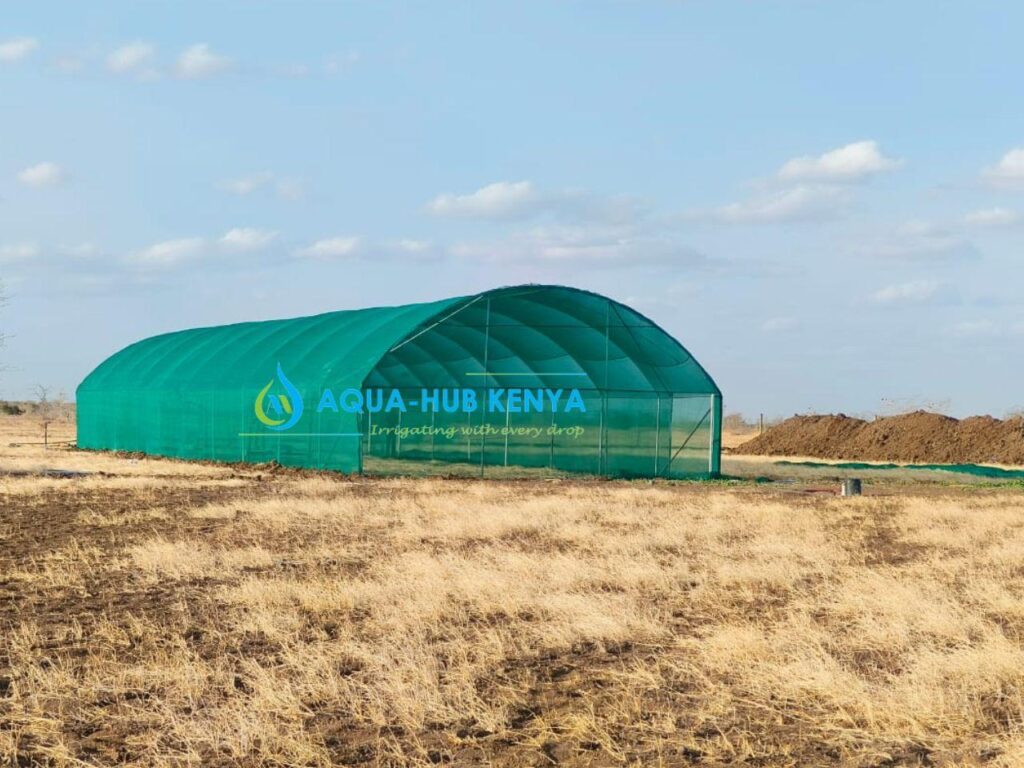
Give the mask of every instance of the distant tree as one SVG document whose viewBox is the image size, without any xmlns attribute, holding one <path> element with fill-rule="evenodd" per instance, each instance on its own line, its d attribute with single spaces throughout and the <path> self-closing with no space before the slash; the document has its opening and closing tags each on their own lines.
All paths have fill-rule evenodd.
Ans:
<svg viewBox="0 0 1024 768">
<path fill-rule="evenodd" d="M 731 412 L 724 416 L 722 425 L 724 429 L 735 432 L 740 432 L 751 431 L 757 427 L 757 423 L 748 421 L 742 413 L 738 412 Z"/>
<path fill-rule="evenodd" d="M 69 410 L 67 406 L 65 393 L 61 392 L 54 396 L 50 395 L 50 388 L 38 383 L 35 388 L 36 401 L 35 408 L 35 413 L 43 429 L 44 443 L 48 443 L 49 425 L 61 419 L 68 420 Z"/>
</svg>

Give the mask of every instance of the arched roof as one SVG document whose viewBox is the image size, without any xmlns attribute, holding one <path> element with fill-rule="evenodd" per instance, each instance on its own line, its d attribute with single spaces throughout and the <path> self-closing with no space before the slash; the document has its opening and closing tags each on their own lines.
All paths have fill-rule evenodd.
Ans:
<svg viewBox="0 0 1024 768">
<path fill-rule="evenodd" d="M 102 362 L 80 385 L 79 392 L 215 390 L 260 387 L 279 362 L 294 382 L 339 387 L 383 386 L 542 386 L 644 392 L 720 394 L 712 379 L 682 345 L 646 317 L 627 306 L 597 294 L 563 286 L 522 285 L 428 303 L 332 312 L 302 318 L 242 323 L 168 333 L 134 343 Z"/>
</svg>

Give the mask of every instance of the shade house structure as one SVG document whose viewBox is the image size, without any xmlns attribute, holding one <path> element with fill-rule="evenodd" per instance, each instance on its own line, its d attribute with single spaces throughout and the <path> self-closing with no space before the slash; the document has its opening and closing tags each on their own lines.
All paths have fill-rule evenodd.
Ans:
<svg viewBox="0 0 1024 768">
<path fill-rule="evenodd" d="M 622 477 L 708 478 L 719 475 L 722 398 L 711 376 L 677 340 L 634 309 L 598 294 L 563 286 L 522 285 L 421 304 L 330 312 L 307 317 L 190 329 L 143 339 L 110 356 L 86 377 L 77 390 L 78 447 L 217 461 L 263 463 L 354 472 L 420 473 L 432 469 L 463 474 L 575 472 Z"/>
</svg>

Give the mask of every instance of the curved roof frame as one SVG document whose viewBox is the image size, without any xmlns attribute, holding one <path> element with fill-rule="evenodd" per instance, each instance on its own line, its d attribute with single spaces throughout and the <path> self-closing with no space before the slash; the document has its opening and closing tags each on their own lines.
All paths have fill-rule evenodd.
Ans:
<svg viewBox="0 0 1024 768">
<path fill-rule="evenodd" d="M 274 356 L 289 357 L 309 367 L 306 373 L 345 386 L 363 386 L 372 377 L 389 378 L 381 365 L 404 365 L 404 372 L 423 386 L 441 386 L 444 382 L 426 381 L 413 362 L 402 362 L 401 349 L 417 350 L 460 385 L 465 385 L 452 359 L 446 358 L 437 347 L 464 353 L 460 361 L 474 361 L 483 374 L 485 337 L 493 360 L 513 360 L 543 383 L 552 378 L 531 368 L 538 361 L 527 354 L 529 334 L 577 366 L 593 389 L 609 388 L 601 373 L 606 359 L 590 360 L 573 351 L 569 331 L 591 333 L 587 344 L 606 343 L 608 359 L 646 384 L 645 391 L 721 394 L 713 379 L 683 345 L 639 311 L 599 294 L 565 286 L 529 284 L 493 289 L 472 295 L 423 304 L 336 312 L 287 320 L 254 322 L 181 331 L 138 341 L 102 362 L 79 386 L 85 391 L 129 387 L 150 390 L 175 390 L 213 384 L 224 371 L 230 372 L 226 387 L 248 387 L 254 378 L 264 376 L 261 360 L 258 373 L 245 363 L 256 349 L 271 350 Z M 653 328 L 659 344 L 676 352 L 670 366 L 661 367 L 637 354 L 646 344 L 634 335 L 634 327 Z M 496 308 L 487 329 L 459 322 L 466 311 L 478 312 L 482 303 L 507 298 L 523 302 L 521 309 Z M 664 376 L 672 368 L 693 365 L 692 377 L 700 382 L 699 389 L 674 387 Z M 547 317 L 566 320 L 562 323 L 535 323 L 525 316 L 530 303 L 542 309 Z M 584 298 L 608 303 L 604 323 L 598 323 L 583 302 Z M 472 385 L 490 387 L 503 386 L 491 375 Z M 607 329 L 624 327 L 628 336 L 616 340 Z M 509 326 L 527 330 L 520 334 L 500 330 Z"/>
<path fill-rule="evenodd" d="M 496 336 L 496 328 L 513 327 L 537 334 L 561 352 L 560 356 L 574 360 L 586 377 L 591 389 L 608 389 L 607 383 L 588 363 L 604 365 L 605 361 L 584 361 L 572 352 L 570 343 L 563 338 L 565 329 L 584 330 L 606 337 L 606 327 L 587 322 L 582 312 L 574 312 L 572 303 L 560 303 L 557 307 L 536 299 L 557 291 L 588 296 L 607 302 L 608 312 L 614 312 L 619 322 L 610 327 L 626 329 L 635 347 L 643 346 L 633 333 L 632 327 L 650 328 L 657 331 L 661 338 L 669 341 L 682 358 L 677 364 L 693 364 L 706 384 L 708 394 L 721 394 L 713 379 L 687 349 L 661 327 L 636 310 L 600 294 L 580 289 L 554 285 L 529 284 L 489 290 L 466 298 L 453 312 L 428 320 L 408 334 L 383 355 L 367 375 L 366 380 L 376 375 L 383 379 L 387 387 L 395 384 L 380 367 L 387 361 L 393 367 L 399 366 L 421 386 L 437 386 L 440 382 L 426 380 L 392 353 L 409 345 L 425 353 L 433 365 L 440 365 L 460 384 L 460 377 L 446 362 L 425 348 L 437 340 L 442 340 L 463 351 L 466 358 L 475 360 L 483 373 L 483 350 L 486 342 L 493 353 L 496 343 L 499 350 L 527 367 L 527 356 L 521 346 Z M 459 324 L 454 327 L 477 335 L 478 345 L 469 346 L 454 337 L 454 329 L 445 322 L 454 319 L 464 310 L 483 299 L 509 297 L 525 298 L 566 319 L 566 326 L 536 325 L 512 314 L 487 310 L 492 319 L 497 315 L 499 322 L 491 322 L 487 331 L 480 327 Z M 636 373 L 646 380 L 649 391 L 668 393 L 679 390 L 666 382 L 659 367 L 638 361 L 636 356 L 615 340 L 607 338 L 608 350 L 612 360 L 628 362 Z M 489 375 L 482 386 L 489 387 L 501 386 Z M 634 316 L 641 323 L 637 327 L 627 321 L 623 313 Z M 533 376 L 542 381 L 547 378 L 544 371 L 533 371 Z"/>
</svg>

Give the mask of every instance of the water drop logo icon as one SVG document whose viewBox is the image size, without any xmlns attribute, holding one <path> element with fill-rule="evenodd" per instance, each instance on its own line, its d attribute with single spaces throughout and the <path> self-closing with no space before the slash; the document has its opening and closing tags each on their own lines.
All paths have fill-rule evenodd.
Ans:
<svg viewBox="0 0 1024 768">
<path fill-rule="evenodd" d="M 278 431 L 287 430 L 297 423 L 303 412 L 303 403 L 301 395 L 297 389 L 286 376 L 278 362 L 277 367 L 277 380 L 285 393 L 270 393 L 275 382 L 272 378 L 256 397 L 254 408 L 257 419 L 271 430 Z"/>
</svg>

